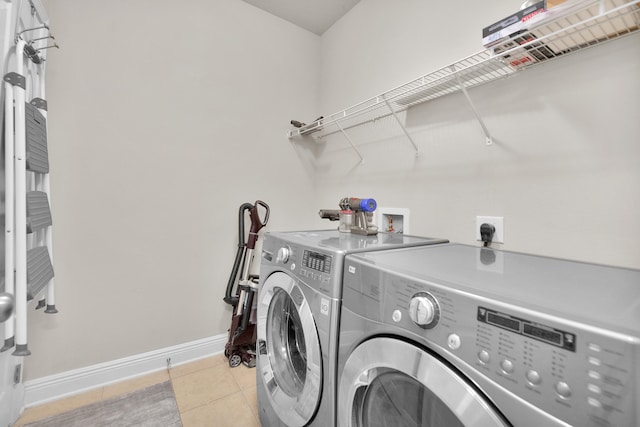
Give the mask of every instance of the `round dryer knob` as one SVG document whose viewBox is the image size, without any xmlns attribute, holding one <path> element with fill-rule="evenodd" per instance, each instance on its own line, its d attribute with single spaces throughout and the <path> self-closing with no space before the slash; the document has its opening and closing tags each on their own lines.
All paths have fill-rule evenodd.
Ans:
<svg viewBox="0 0 640 427">
<path fill-rule="evenodd" d="M 423 328 L 431 328 L 436 325 L 439 315 L 439 308 L 437 302 L 433 296 L 427 293 L 419 293 L 412 298 L 409 305 L 409 316 L 412 321 Z"/>
<path fill-rule="evenodd" d="M 282 262 L 286 264 L 288 261 L 290 256 L 290 252 L 291 252 L 289 247 L 282 247 L 278 250 L 276 262 Z"/>
</svg>

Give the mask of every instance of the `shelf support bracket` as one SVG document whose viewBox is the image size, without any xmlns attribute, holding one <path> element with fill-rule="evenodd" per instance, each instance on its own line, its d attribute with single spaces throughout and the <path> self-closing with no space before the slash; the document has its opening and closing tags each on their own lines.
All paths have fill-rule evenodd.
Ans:
<svg viewBox="0 0 640 427">
<path fill-rule="evenodd" d="M 393 108 L 384 95 L 381 95 L 382 98 L 389 109 L 394 118 L 403 131 L 405 135 L 408 139 L 414 148 L 416 157 L 420 156 L 420 152 L 415 142 L 406 129 L 402 122 Z"/>
<path fill-rule="evenodd" d="M 488 129 L 477 110 L 466 88 L 462 82 L 460 76 L 455 67 L 456 66 L 450 66 L 451 70 L 456 77 L 459 86 L 461 90 L 465 96 L 473 112 L 483 131 L 485 135 L 485 141 L 486 145 L 492 145 L 493 143 L 491 135 Z"/>
<path fill-rule="evenodd" d="M 352 141 L 348 135 L 344 130 L 338 121 L 335 122 L 340 131 L 356 153 L 360 158 L 360 164 L 364 164 L 364 158 L 360 152 Z"/>
</svg>

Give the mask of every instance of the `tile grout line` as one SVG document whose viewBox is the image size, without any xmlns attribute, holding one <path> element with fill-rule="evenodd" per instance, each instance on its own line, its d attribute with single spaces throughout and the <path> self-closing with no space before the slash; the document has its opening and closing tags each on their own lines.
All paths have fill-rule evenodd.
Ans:
<svg viewBox="0 0 640 427">
<path fill-rule="evenodd" d="M 173 393 L 173 397 L 176 405 L 176 409 L 177 409 L 181 424 L 184 426 L 184 420 L 183 422 L 182 412 L 179 407 L 177 399 L 176 392 L 173 379 L 171 375 L 171 369 L 168 369 L 169 379 Z"/>
<path fill-rule="evenodd" d="M 260 425 L 259 414 L 254 412 L 252 403 L 249 399 L 245 392 L 245 390 L 241 390 L 241 392 L 245 401 L 245 402 L 249 408 L 250 411 L 254 417 L 258 422 Z"/>
</svg>

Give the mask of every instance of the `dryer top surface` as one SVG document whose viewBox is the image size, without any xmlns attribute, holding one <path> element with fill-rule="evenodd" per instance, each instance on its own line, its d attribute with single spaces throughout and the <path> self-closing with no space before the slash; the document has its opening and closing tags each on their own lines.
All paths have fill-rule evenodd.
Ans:
<svg viewBox="0 0 640 427">
<path fill-rule="evenodd" d="M 429 245 L 449 242 L 445 239 L 413 236 L 395 233 L 380 232 L 376 235 L 368 236 L 340 232 L 337 230 L 315 230 L 311 231 L 271 232 L 267 234 L 292 244 L 323 249 L 330 252 L 346 254 L 398 248 Z"/>
</svg>

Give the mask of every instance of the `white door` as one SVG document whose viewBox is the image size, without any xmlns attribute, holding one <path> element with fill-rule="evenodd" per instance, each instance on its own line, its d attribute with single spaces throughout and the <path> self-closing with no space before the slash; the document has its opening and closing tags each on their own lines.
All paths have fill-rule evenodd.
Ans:
<svg viewBox="0 0 640 427">
<path fill-rule="evenodd" d="M 17 418 L 22 408 L 22 398 L 19 387 L 14 387 L 14 375 L 18 358 L 12 355 L 13 349 L 12 347 L 0 352 L 0 427 L 10 426 Z M 18 8 L 18 2 L 14 1 L 8 2 L 0 0 L 0 62 L 2 66 L 0 70 L 3 76 L 8 72 L 9 64 L 9 53 L 14 45 L 15 27 Z M 5 321 L 13 322 L 13 318 L 9 318 L 13 311 L 13 299 L 3 292 L 0 296 L 0 347 L 5 347 L 5 339 L 7 339 L 5 331 Z M 2 141 L 4 141 L 4 127 L 2 127 L 4 112 L 4 85 L 0 90 L 1 95 L 0 106 L 0 124 Z M 0 262 L 4 263 L 4 232 L 0 238 Z M 0 206 L 4 219 L 4 184 L 2 184 L 0 201 Z M 0 172 L 4 182 L 4 150 L 0 160 Z M 0 285 L 0 291 L 4 291 L 4 280 Z M 4 231 L 4 220 L 0 225 Z M 2 144 L 2 151 L 5 145 Z"/>
<path fill-rule="evenodd" d="M 322 366 L 319 338 L 312 312 L 301 288 L 295 279 L 282 272 L 276 272 L 267 278 L 260 289 L 258 296 L 258 311 L 257 329 L 258 351 L 257 374 L 261 376 L 264 388 L 261 392 L 265 395 L 282 423 L 291 427 L 300 427 L 306 425 L 312 418 L 320 401 L 321 394 Z"/>
<path fill-rule="evenodd" d="M 22 383 L 22 376 L 23 356 L 13 356 L 15 348 L 14 343 L 15 333 L 15 317 L 7 318 L 12 310 L 14 303 L 12 297 L 4 293 L 5 288 L 3 280 L 0 284 L 0 346 L 2 350 L 0 354 L 0 427 L 10 426 L 18 418 L 23 407 L 24 399 L 24 387 Z M 38 37 L 37 28 L 42 28 L 43 24 L 49 22 L 41 0 L 0 0 L 0 70 L 2 81 L 7 73 L 15 71 L 17 60 L 23 60 L 27 63 L 22 52 L 16 52 L 16 35 L 26 30 L 31 39 Z M 0 144 L 2 148 L 0 159 L 0 192 L 0 208 L 1 218 L 5 216 L 4 195 L 4 144 Z M 36 78 L 30 74 L 34 70 L 27 68 L 25 73 L 27 89 L 26 93 L 28 101 L 37 96 L 44 97 L 42 93 L 35 93 L 33 86 Z M 3 83 L 0 87 L 0 127 L 4 122 L 5 88 Z M 5 252 L 5 233 L 0 233 L 0 261 L 4 266 Z M 4 126 L 0 131 L 0 138 L 4 143 Z M 4 221 L 0 221 L 0 227 L 4 228 Z M 2 268 L 2 277 L 6 269 Z"/>
<path fill-rule="evenodd" d="M 398 339 L 382 337 L 372 339 L 361 344 L 349 355 L 340 378 L 338 398 L 338 426 L 376 427 L 504 427 L 509 425 L 493 406 L 465 379 L 438 359 L 420 348 Z"/>
</svg>

